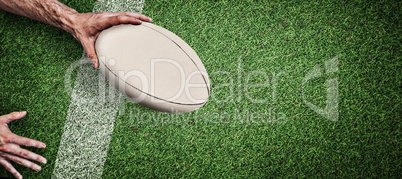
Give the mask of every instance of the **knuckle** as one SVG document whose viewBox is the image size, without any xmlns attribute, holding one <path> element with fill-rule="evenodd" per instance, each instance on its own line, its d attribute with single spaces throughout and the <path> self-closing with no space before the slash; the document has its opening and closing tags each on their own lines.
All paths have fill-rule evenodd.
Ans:
<svg viewBox="0 0 402 179">
<path fill-rule="evenodd" d="M 111 13 L 109 12 L 103 11 L 105 12 L 96 13 L 100 16 L 97 16 L 97 18 L 104 18 L 108 16 L 110 16 Z"/>
<path fill-rule="evenodd" d="M 9 143 L 10 141 L 10 137 L 6 136 L 5 138 L 4 136 L 2 141 L 5 143 Z"/>
<path fill-rule="evenodd" d="M 28 153 L 21 151 L 19 151 L 18 154 L 23 157 L 26 158 L 28 158 L 29 154 L 28 156 Z"/>
<path fill-rule="evenodd" d="M 13 175 L 17 177 L 18 175 L 19 177 L 19 173 L 16 171 L 12 172 Z M 10 169 L 11 169 L 11 168 L 10 167 Z"/>
<path fill-rule="evenodd" d="M 1 150 L 8 153 L 12 151 L 11 150 L 9 146 L 8 145 L 4 145 L 0 147 L 0 151 Z M 3 153 L 3 155 L 4 155 L 4 154 Z"/>
<path fill-rule="evenodd" d="M 98 20 L 102 19 L 106 16 L 106 12 L 97 12 L 99 13 L 94 13 L 91 15 L 91 19 L 92 18 L 98 21 Z"/>
<path fill-rule="evenodd" d="M 88 53 L 88 58 L 92 60 L 91 61 L 95 59 L 96 59 L 96 55 L 92 53 L 90 53 L 89 55 Z"/>
<path fill-rule="evenodd" d="M 23 165 L 23 162 L 20 160 L 13 160 L 14 162 L 20 165 Z"/>
<path fill-rule="evenodd" d="M 3 139 L 5 143 L 10 143 L 14 142 L 14 138 L 11 136 L 5 136 Z"/>
<path fill-rule="evenodd" d="M 2 144 L 9 143 L 10 140 L 8 136 L 4 136 L 0 138 L 0 141 Z M 1 146 L 0 148 L 2 148 Z"/>
<path fill-rule="evenodd" d="M 10 114 L 12 118 L 17 118 L 19 114 L 19 112 L 13 112 Z"/>
<path fill-rule="evenodd" d="M 116 16 L 116 20 L 120 22 L 120 21 L 124 20 L 125 16 L 124 16 L 118 15 L 120 16 Z"/>
<path fill-rule="evenodd" d="M 122 15 L 129 16 L 131 14 L 128 12 L 122 12 Z"/>
</svg>

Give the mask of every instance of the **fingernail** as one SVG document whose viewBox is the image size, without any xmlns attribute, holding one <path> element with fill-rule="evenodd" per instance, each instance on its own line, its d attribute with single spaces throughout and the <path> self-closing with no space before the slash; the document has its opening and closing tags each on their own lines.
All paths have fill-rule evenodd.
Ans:
<svg viewBox="0 0 402 179">
<path fill-rule="evenodd" d="M 46 148 L 46 144 L 42 143 L 41 145 L 40 143 L 40 148 Z"/>
<path fill-rule="evenodd" d="M 96 67 L 96 62 L 92 62 L 94 66 L 95 69 Z"/>
<path fill-rule="evenodd" d="M 23 116 L 25 111 L 22 111 L 18 113 L 17 116 L 18 117 L 19 117 Z"/>
<path fill-rule="evenodd" d="M 34 170 L 39 171 L 41 170 L 41 167 L 39 166 L 34 166 Z"/>
<path fill-rule="evenodd" d="M 47 162 L 47 160 L 46 159 L 42 159 L 41 162 L 41 163 L 46 164 Z"/>
<path fill-rule="evenodd" d="M 150 21 L 152 21 L 152 18 L 149 18 Z"/>
</svg>

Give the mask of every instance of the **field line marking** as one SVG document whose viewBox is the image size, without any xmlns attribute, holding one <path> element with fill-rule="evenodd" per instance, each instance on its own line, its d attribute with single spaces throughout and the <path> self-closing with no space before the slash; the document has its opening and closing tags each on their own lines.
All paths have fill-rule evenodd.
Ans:
<svg viewBox="0 0 402 179">
<path fill-rule="evenodd" d="M 79 61 L 72 64 L 67 72 L 66 76 L 71 76 L 75 69 L 73 68 L 79 68 L 71 95 L 71 101 L 65 122 L 63 135 L 62 135 L 53 173 L 51 178 L 101 178 L 103 171 L 104 162 L 105 163 L 116 116 L 120 105 L 121 95 L 114 87 L 110 85 L 98 69 L 94 69 L 92 63 L 87 59 L 85 50 L 82 57 Z M 107 11 L 113 12 L 130 10 L 138 13 L 142 13 L 144 0 L 137 1 L 133 0 L 105 0 L 101 1 L 95 1 L 94 12 Z M 71 86 L 68 80 L 65 80 L 66 84 Z M 127 9 L 128 4 L 131 9 Z"/>
</svg>

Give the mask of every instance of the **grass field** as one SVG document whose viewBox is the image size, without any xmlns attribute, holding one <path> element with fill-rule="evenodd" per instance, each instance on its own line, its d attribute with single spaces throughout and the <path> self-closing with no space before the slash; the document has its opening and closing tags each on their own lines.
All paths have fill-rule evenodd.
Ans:
<svg viewBox="0 0 402 179">
<path fill-rule="evenodd" d="M 295 1 L 206 1 L 184 0 L 176 1 L 146 0 L 143 13 L 153 18 L 153 23 L 162 26 L 179 35 L 198 53 L 210 76 L 212 92 L 210 99 L 204 107 L 192 113 L 176 115 L 156 112 L 128 101 L 117 117 L 102 178 L 165 178 L 169 177 L 202 178 L 270 178 L 274 177 L 311 178 L 326 177 L 349 178 L 401 178 L 402 164 L 401 124 L 402 54 L 402 3 L 398 1 L 335 1 L 317 2 Z M 0 11 L 0 115 L 21 110 L 29 111 L 26 117 L 9 125 L 11 130 L 19 135 L 39 140 L 48 144 L 46 149 L 28 148 L 48 159 L 48 164 L 42 165 L 42 171 L 38 172 L 13 164 L 25 178 L 51 178 L 69 105 L 70 98 L 64 87 L 64 75 L 69 65 L 82 57 L 82 47 L 69 33 L 39 22 Z M 326 79 L 337 79 L 339 96 L 339 119 L 335 122 L 322 117 L 305 104 L 304 99 L 322 108 L 326 105 Z M 92 12 L 93 1 L 62 0 L 69 6 L 81 12 Z M 308 72 L 319 64 L 323 75 L 311 80 L 302 87 L 303 80 Z M 325 61 L 338 56 L 338 72 L 330 74 L 326 73 Z M 12 177 L 4 168 L 0 166 L 0 176 Z M 266 100 L 259 103 L 255 100 Z"/>
</svg>

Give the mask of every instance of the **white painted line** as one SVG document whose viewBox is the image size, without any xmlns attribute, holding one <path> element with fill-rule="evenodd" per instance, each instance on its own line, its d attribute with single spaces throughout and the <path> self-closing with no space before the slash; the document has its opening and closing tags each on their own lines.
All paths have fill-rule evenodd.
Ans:
<svg viewBox="0 0 402 179">
<path fill-rule="evenodd" d="M 66 85 L 70 85 L 69 80 L 75 68 L 79 68 L 71 96 L 71 101 L 65 123 L 64 132 L 61 138 L 59 149 L 52 178 L 100 178 L 103 172 L 103 166 L 107 156 L 108 149 L 113 131 L 114 124 L 121 98 L 121 94 L 112 86 L 111 87 L 99 70 L 94 69 L 92 64 L 86 57 L 85 51 L 82 58 L 78 61 L 72 64 L 66 74 Z M 95 2 L 94 12 L 107 11 L 113 12 L 122 11 L 129 11 L 141 13 L 143 8 L 144 0 L 137 1 L 133 0 L 104 0 Z"/>
</svg>

